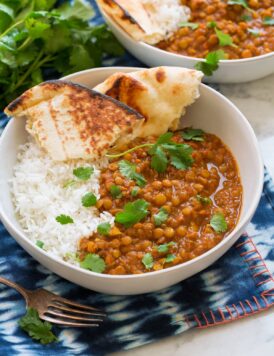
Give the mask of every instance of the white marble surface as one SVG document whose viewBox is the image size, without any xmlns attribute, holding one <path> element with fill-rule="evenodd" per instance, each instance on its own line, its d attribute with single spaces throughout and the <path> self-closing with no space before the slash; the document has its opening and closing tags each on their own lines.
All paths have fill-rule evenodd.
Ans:
<svg viewBox="0 0 274 356">
<path fill-rule="evenodd" d="M 174 337 L 166 338 L 161 341 L 132 350 L 113 354 L 113 356 L 177 356 L 186 355 L 195 356 L 199 355 L 208 356 L 270 356 L 274 355 L 274 307 L 268 311 L 228 324 L 201 330 L 194 329 Z M 274 75 L 251 83 L 232 85 L 222 85 L 221 88 L 222 93 L 235 103 L 238 107 L 246 116 L 254 129 L 260 143 L 262 154 L 266 165 L 274 179 Z"/>
</svg>

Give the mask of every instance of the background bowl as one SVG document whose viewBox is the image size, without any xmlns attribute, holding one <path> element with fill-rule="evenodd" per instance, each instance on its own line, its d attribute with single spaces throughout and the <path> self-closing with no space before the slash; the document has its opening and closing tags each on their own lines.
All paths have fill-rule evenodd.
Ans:
<svg viewBox="0 0 274 356">
<path fill-rule="evenodd" d="M 129 36 L 122 28 L 101 9 L 100 10 L 105 20 L 114 34 L 121 43 L 133 56 L 150 67 L 159 66 L 176 66 L 194 69 L 195 64 L 202 60 L 197 58 L 177 54 L 165 51 L 145 43 L 136 41 Z M 232 60 L 220 60 L 218 70 L 214 72 L 212 76 L 208 77 L 204 77 L 204 81 L 210 83 L 237 83 L 246 82 L 262 78 L 273 73 L 274 73 L 274 52 L 246 59 Z"/>
<path fill-rule="evenodd" d="M 11 119 L 0 138 L 0 216 L 3 223 L 9 232 L 24 249 L 42 264 L 57 274 L 77 284 L 96 291 L 112 294 L 136 294 L 155 291 L 170 286 L 183 280 L 206 268 L 224 254 L 240 236 L 251 219 L 259 202 L 262 190 L 263 180 L 263 167 L 255 134 L 247 120 L 239 110 L 227 99 L 219 93 L 201 83 L 200 90 L 201 97 L 188 108 L 183 120 L 183 126 L 193 126 L 218 135 L 231 150 L 238 163 L 244 191 L 242 211 L 239 221 L 236 227 L 227 237 L 211 250 L 200 256 L 188 262 L 163 270 L 144 274 L 119 276 L 99 274 L 78 268 L 51 256 L 31 242 L 25 235 L 17 220 L 15 215 L 10 193 L 9 181 L 13 174 L 13 170 L 19 145 L 26 142 L 27 134 L 24 128 L 25 124 L 24 120 L 16 119 Z M 115 72 L 128 72 L 139 68 L 120 67 L 111 67 L 87 70 L 73 74 L 65 78 L 91 88 L 101 82 Z"/>
</svg>

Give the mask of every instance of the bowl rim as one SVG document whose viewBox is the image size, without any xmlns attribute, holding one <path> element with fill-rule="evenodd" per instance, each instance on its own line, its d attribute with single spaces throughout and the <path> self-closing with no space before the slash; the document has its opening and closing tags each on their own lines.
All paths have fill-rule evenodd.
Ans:
<svg viewBox="0 0 274 356">
<path fill-rule="evenodd" d="M 148 44 L 142 41 L 138 41 L 133 38 L 102 9 L 98 3 L 97 4 L 104 18 L 107 19 L 107 22 L 110 22 L 113 27 L 123 36 L 129 41 L 137 46 L 139 46 L 145 51 L 150 51 L 155 53 L 152 55 L 157 55 L 167 56 L 178 59 L 183 59 L 189 61 L 194 61 L 196 65 L 196 63 L 205 61 L 205 58 L 201 58 L 189 56 L 186 56 L 182 54 L 170 52 L 159 48 L 155 46 Z M 243 64 L 256 61 L 263 60 L 267 58 L 274 57 L 274 50 L 273 52 L 267 53 L 257 56 L 248 58 L 232 59 L 227 60 L 223 59 L 219 61 L 219 65 L 227 65 L 234 64 L 238 63 Z"/>
<path fill-rule="evenodd" d="M 88 278 L 91 277 L 100 278 L 103 280 L 124 280 L 146 278 L 150 278 L 154 276 L 168 273 L 182 268 L 191 266 L 212 255 L 230 240 L 248 223 L 255 212 L 262 194 L 264 174 L 264 168 L 258 142 L 254 132 L 250 124 L 244 114 L 228 99 L 224 95 L 204 84 L 200 83 L 204 90 L 208 90 L 214 95 L 218 97 L 237 112 L 245 124 L 249 136 L 256 150 L 257 154 L 256 160 L 258 161 L 259 169 L 258 175 L 259 179 L 258 184 L 253 196 L 252 204 L 250 204 L 247 210 L 230 234 L 227 236 L 219 243 L 211 249 L 193 259 L 171 267 L 162 270 L 143 273 L 139 274 L 119 275 L 102 274 L 83 269 L 80 267 L 69 263 L 45 251 L 38 247 L 26 236 L 21 227 L 19 228 L 12 223 L 4 210 L 0 200 L 0 219 L 7 228 L 15 235 L 33 248 L 37 252 L 53 262 L 63 266 L 66 269 L 71 267 L 74 271 L 84 275 Z M 103 67 L 88 69 L 74 73 L 60 79 L 73 81 L 77 76 L 90 75 L 97 71 L 103 71 L 110 72 L 121 71 L 128 72 L 132 70 L 141 70 L 146 68 L 136 67 L 117 67 L 114 66 L 110 67 Z M 12 118 L 5 127 L 0 138 L 0 154 L 2 144 L 15 118 Z"/>
</svg>

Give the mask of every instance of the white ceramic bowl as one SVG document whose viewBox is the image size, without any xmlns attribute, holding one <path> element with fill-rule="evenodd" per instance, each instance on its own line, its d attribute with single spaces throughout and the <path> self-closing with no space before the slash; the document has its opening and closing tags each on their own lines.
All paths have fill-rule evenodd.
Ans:
<svg viewBox="0 0 274 356">
<path fill-rule="evenodd" d="M 0 139 L 0 216 L 3 223 L 9 232 L 24 249 L 42 264 L 57 274 L 77 284 L 96 291 L 112 294 L 137 294 L 155 291 L 170 286 L 183 280 L 206 268 L 224 254 L 240 236 L 249 222 L 258 204 L 261 195 L 263 182 L 263 167 L 255 134 L 247 120 L 239 110 L 226 98 L 212 89 L 202 84 L 200 88 L 201 97 L 188 109 L 183 121 L 185 126 L 193 126 L 218 135 L 230 148 L 238 162 L 241 177 L 244 191 L 242 211 L 239 221 L 233 232 L 214 248 L 202 255 L 188 262 L 163 270 L 144 274 L 119 276 L 98 274 L 72 266 L 51 256 L 28 240 L 16 219 L 10 193 L 9 181 L 13 174 L 13 167 L 16 161 L 18 146 L 26 141 L 27 137 L 24 127 L 25 121 L 11 119 Z M 105 79 L 114 72 L 121 71 L 126 72 L 136 70 L 138 68 L 115 67 L 86 70 L 65 78 L 91 88 Z"/>
<path fill-rule="evenodd" d="M 124 47 L 136 58 L 150 67 L 161 66 L 178 66 L 193 69 L 197 62 L 201 61 L 201 59 L 177 54 L 162 50 L 156 47 L 147 44 L 143 42 L 138 42 L 133 39 L 101 9 L 100 9 L 105 20 L 114 34 Z M 274 73 L 274 52 L 246 59 L 232 60 L 220 60 L 218 70 L 214 72 L 212 76 L 208 77 L 204 77 L 204 81 L 210 83 L 238 83 L 251 81 L 262 78 L 271 74 Z"/>
</svg>

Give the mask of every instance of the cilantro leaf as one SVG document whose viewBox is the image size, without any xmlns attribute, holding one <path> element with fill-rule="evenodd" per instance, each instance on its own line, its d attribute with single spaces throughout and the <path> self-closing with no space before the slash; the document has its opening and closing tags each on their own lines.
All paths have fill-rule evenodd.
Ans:
<svg viewBox="0 0 274 356">
<path fill-rule="evenodd" d="M 250 10 L 250 9 L 246 1 L 247 0 L 229 0 L 227 4 L 230 5 L 238 5 L 243 7 L 248 10 Z"/>
<path fill-rule="evenodd" d="M 119 169 L 122 175 L 125 176 L 125 177 L 136 181 L 137 185 L 140 185 L 138 186 L 143 187 L 146 183 L 146 179 L 140 174 L 136 172 L 136 165 L 126 160 L 122 160 L 118 162 L 119 168 Z"/>
<path fill-rule="evenodd" d="M 78 18 L 82 20 L 88 20 L 94 16 L 94 11 L 92 7 L 88 4 L 88 2 L 81 0 L 74 0 L 71 5 L 69 2 L 62 4 L 59 8 L 59 10 L 62 14 L 62 18 L 67 19 L 73 17 Z"/>
<path fill-rule="evenodd" d="M 52 329 L 52 325 L 48 322 L 40 320 L 39 315 L 36 309 L 32 308 L 28 308 L 26 313 L 18 322 L 20 327 L 26 332 L 35 340 L 39 341 L 42 344 L 47 344 L 58 341 L 57 337 L 55 336 L 51 330 Z"/>
<path fill-rule="evenodd" d="M 161 146 L 157 146 L 155 150 L 155 152 L 152 157 L 151 163 L 151 167 L 157 171 L 157 172 L 161 173 L 165 171 L 167 167 L 168 160 L 166 154 L 162 149 Z"/>
<path fill-rule="evenodd" d="M 184 129 L 182 133 L 182 137 L 186 140 L 200 141 L 204 141 L 203 137 L 204 133 L 204 131 L 200 129 L 187 128 L 185 129 Z"/>
<path fill-rule="evenodd" d="M 160 253 L 167 253 L 169 251 L 169 247 L 172 246 L 176 245 L 176 243 L 172 241 L 171 242 L 159 245 L 157 248 L 157 251 Z"/>
<path fill-rule="evenodd" d="M 90 270 L 94 272 L 100 273 L 104 272 L 105 268 L 106 268 L 105 261 L 99 255 L 90 253 L 85 256 L 85 258 L 80 263 L 80 267 L 86 269 Z"/>
<path fill-rule="evenodd" d="M 117 222 L 124 225 L 125 227 L 129 227 L 140 221 L 146 217 L 148 213 L 148 209 L 149 203 L 142 199 L 141 199 L 136 200 L 136 201 L 125 204 L 125 205 L 122 212 L 117 213 L 115 217 L 115 222 Z"/>
<path fill-rule="evenodd" d="M 210 198 L 201 196 L 202 195 L 196 195 L 196 199 L 204 205 L 212 204 L 211 203 L 211 202 Z"/>
<path fill-rule="evenodd" d="M 186 144 L 180 144 L 173 143 L 169 144 L 163 144 L 163 147 L 169 152 L 170 158 L 171 163 L 175 168 L 184 170 L 191 166 L 194 161 L 194 160 L 191 155 L 193 151 L 192 147 Z"/>
<path fill-rule="evenodd" d="M 190 22 L 183 22 L 179 23 L 179 26 L 182 27 L 189 27 L 193 30 L 197 29 L 199 26 L 199 24 Z"/>
<path fill-rule="evenodd" d="M 94 171 L 94 168 L 92 167 L 78 167 L 80 168 L 75 168 L 73 171 L 74 176 L 75 176 L 79 179 L 85 181 L 89 179 Z"/>
<path fill-rule="evenodd" d="M 222 46 L 232 46 L 237 47 L 235 46 L 237 45 L 233 44 L 233 40 L 231 36 L 228 34 L 226 34 L 220 30 L 216 28 L 215 27 L 215 32 L 217 36 L 219 41 L 219 45 Z"/>
<path fill-rule="evenodd" d="M 218 51 L 211 52 L 205 57 L 205 61 L 196 63 L 195 68 L 196 69 L 201 71 L 207 76 L 212 76 L 213 72 L 218 69 L 219 65 L 218 66 L 219 60 L 225 59 L 226 56 L 224 51 L 222 50 L 216 50 Z"/>
<path fill-rule="evenodd" d="M 218 233 L 222 233 L 226 231 L 227 231 L 228 227 L 227 223 L 223 214 L 221 213 L 215 213 L 212 217 L 210 221 L 210 224 L 213 229 Z"/>
<path fill-rule="evenodd" d="M 257 37 L 259 37 L 261 33 L 259 29 L 253 29 L 250 28 L 246 30 L 254 36 Z"/>
<path fill-rule="evenodd" d="M 36 242 L 36 246 L 42 249 L 43 249 L 44 245 L 44 242 L 40 240 L 37 240 Z"/>
<path fill-rule="evenodd" d="M 99 224 L 97 228 L 97 232 L 102 235 L 109 235 L 110 230 L 111 228 L 111 224 L 107 222 L 106 222 Z"/>
<path fill-rule="evenodd" d="M 213 28 L 217 27 L 217 23 L 214 21 L 209 21 L 207 24 L 207 28 Z"/>
<path fill-rule="evenodd" d="M 266 26 L 273 26 L 274 24 L 274 18 L 272 18 L 269 16 L 265 17 L 263 20 L 263 24 Z"/>
<path fill-rule="evenodd" d="M 143 256 L 142 261 L 142 262 L 146 268 L 147 269 L 151 269 L 153 267 L 154 261 L 153 263 L 153 258 L 151 254 L 152 253 L 147 253 Z"/>
<path fill-rule="evenodd" d="M 11 23 L 14 17 L 14 13 L 13 9 L 9 6 L 5 4 L 1 4 L 0 2 L 0 33 L 5 31 L 5 30 Z"/>
<path fill-rule="evenodd" d="M 138 187 L 133 187 L 131 191 L 131 195 L 134 197 L 138 195 L 139 189 Z"/>
<path fill-rule="evenodd" d="M 153 219 L 154 217 L 154 222 L 156 226 L 160 226 L 162 223 L 166 221 L 168 217 L 168 213 L 165 208 L 162 207 L 157 214 L 154 214 Z"/>
<path fill-rule="evenodd" d="M 67 188 L 76 184 L 76 181 L 71 179 L 71 180 L 66 181 L 63 185 L 63 188 Z"/>
<path fill-rule="evenodd" d="M 97 199 L 95 195 L 93 193 L 89 192 L 90 193 L 87 193 L 83 196 L 81 200 L 82 204 L 84 207 L 88 207 L 95 206 L 97 201 Z"/>
<path fill-rule="evenodd" d="M 110 188 L 110 192 L 113 198 L 120 198 L 122 197 L 122 193 L 120 187 L 116 186 L 117 185 L 112 185 Z"/>
<path fill-rule="evenodd" d="M 174 254 L 168 254 L 165 260 L 165 263 L 169 263 L 173 262 L 176 257 Z"/>
<path fill-rule="evenodd" d="M 58 216 L 54 219 L 58 222 L 63 225 L 70 224 L 70 223 L 74 223 L 74 221 L 71 217 L 67 215 L 62 214 Z"/>
</svg>

